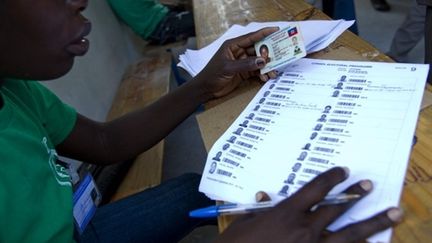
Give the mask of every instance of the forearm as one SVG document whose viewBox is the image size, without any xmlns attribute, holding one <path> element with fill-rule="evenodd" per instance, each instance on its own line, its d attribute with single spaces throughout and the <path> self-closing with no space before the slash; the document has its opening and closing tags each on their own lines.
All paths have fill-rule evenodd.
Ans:
<svg viewBox="0 0 432 243">
<path fill-rule="evenodd" d="M 91 163 L 102 164 L 109 164 L 134 158 L 141 153 L 149 149 L 160 141 L 165 137 L 177 126 L 196 110 L 199 105 L 210 99 L 212 95 L 205 92 L 199 85 L 201 81 L 197 79 L 193 79 L 150 105 L 134 112 L 125 115 L 115 120 L 109 122 L 103 123 L 96 122 L 79 115 L 77 121 L 73 130 L 66 140 L 56 147 L 60 155 Z"/>
<path fill-rule="evenodd" d="M 147 107 L 132 113 L 130 113 L 120 118 L 104 124 L 100 131 L 102 134 L 100 137 L 103 147 L 102 154 L 104 161 L 111 162 L 120 161 L 134 157 L 152 147 L 164 138 L 191 114 L 196 110 L 199 105 L 207 101 L 211 96 L 205 93 L 197 85 L 198 82 L 191 80 Z"/>
</svg>

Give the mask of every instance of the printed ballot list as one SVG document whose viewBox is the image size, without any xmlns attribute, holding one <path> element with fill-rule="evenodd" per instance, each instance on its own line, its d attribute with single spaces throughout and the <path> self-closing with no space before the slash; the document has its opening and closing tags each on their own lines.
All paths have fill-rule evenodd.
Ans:
<svg viewBox="0 0 432 243">
<path fill-rule="evenodd" d="M 273 200 L 279 201 L 291 195 L 316 176 L 334 166 L 347 166 L 351 172 L 348 180 L 335 188 L 331 194 L 340 192 L 349 185 L 363 179 L 371 179 L 374 184 L 374 191 L 361 201 L 329 228 L 334 230 L 348 224 L 368 217 L 390 206 L 398 205 L 413 139 L 429 65 L 416 64 L 335 61 L 311 59 L 300 59 L 286 67 L 278 76 L 265 84 L 235 121 L 210 149 L 200 185 L 200 190 L 212 199 L 238 203 L 255 203 L 255 192 L 266 191 Z M 391 230 L 373 236 L 374 240 L 390 241 Z"/>
</svg>

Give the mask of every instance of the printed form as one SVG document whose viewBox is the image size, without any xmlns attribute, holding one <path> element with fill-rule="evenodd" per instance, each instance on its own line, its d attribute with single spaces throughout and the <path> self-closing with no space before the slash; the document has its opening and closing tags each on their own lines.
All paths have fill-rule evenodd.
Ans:
<svg viewBox="0 0 432 243">
<path fill-rule="evenodd" d="M 347 166 L 351 171 L 349 179 L 334 189 L 330 194 L 341 192 L 346 187 L 363 179 L 371 179 L 374 184 L 374 190 L 328 228 L 333 230 L 368 217 L 391 206 L 397 206 L 399 202 L 428 71 L 428 65 L 391 63 L 337 61 L 311 59 L 304 58 L 291 64 L 274 79 L 267 82 L 235 121 L 219 139 L 210 150 L 201 181 L 200 190 L 212 199 L 238 203 L 255 203 L 255 192 L 266 191 L 273 200 L 279 201 L 289 196 L 316 176 L 334 166 Z M 390 241 L 391 231 L 387 230 L 372 237 L 371 241 Z"/>
</svg>

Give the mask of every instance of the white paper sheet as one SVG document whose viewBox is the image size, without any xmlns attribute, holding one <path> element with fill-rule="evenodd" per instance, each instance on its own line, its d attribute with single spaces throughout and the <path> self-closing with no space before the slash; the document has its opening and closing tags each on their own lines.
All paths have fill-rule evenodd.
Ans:
<svg viewBox="0 0 432 243">
<path fill-rule="evenodd" d="M 219 38 L 207 46 L 199 50 L 191 50 L 189 49 L 183 54 L 179 56 L 180 62 L 178 66 L 186 70 L 191 76 L 195 76 L 203 69 L 225 40 L 231 39 L 266 27 L 273 27 L 277 26 L 281 29 L 285 28 L 290 25 L 290 22 L 281 22 L 254 22 L 250 23 L 246 26 L 234 25 L 230 28 Z M 311 20 L 307 21 L 299 21 L 297 22 L 302 33 L 307 52 L 310 53 L 322 50 L 330 44 L 347 29 L 354 23 L 354 21 L 336 20 Z"/>
<path fill-rule="evenodd" d="M 302 59 L 289 65 L 279 77 L 266 83 L 235 121 L 220 138 L 210 150 L 200 185 L 200 191 L 209 195 L 214 199 L 238 203 L 253 203 L 256 191 L 266 191 L 275 200 L 279 201 L 287 197 L 318 174 L 334 166 L 348 166 L 351 171 L 350 178 L 331 192 L 339 193 L 349 185 L 363 179 L 371 179 L 374 184 L 373 192 L 357 204 L 329 228 L 334 230 L 353 222 L 364 219 L 391 206 L 398 206 L 408 161 L 429 65 L 417 64 L 334 61 L 310 59 Z M 369 240 L 374 241 L 388 242 L 392 232 L 388 230 L 374 236 Z"/>
</svg>

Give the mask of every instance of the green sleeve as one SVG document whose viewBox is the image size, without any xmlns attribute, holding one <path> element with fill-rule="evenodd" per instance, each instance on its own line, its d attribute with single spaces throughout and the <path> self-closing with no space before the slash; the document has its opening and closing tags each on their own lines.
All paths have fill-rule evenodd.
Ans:
<svg viewBox="0 0 432 243">
<path fill-rule="evenodd" d="M 77 113 L 75 109 L 68 105 L 64 103 L 53 93 L 45 87 L 37 82 L 31 81 L 26 83 L 35 99 L 34 107 L 37 111 L 39 118 L 42 121 L 47 132 L 50 137 L 53 144 L 55 146 L 59 144 L 66 139 L 73 129 L 75 125 L 77 117 Z"/>
<path fill-rule="evenodd" d="M 168 12 L 168 8 L 154 0 L 108 0 L 108 1 L 112 8 L 119 18 L 123 21 L 129 26 L 139 35 L 145 39 L 154 31 L 159 23 L 164 17 Z"/>
</svg>

